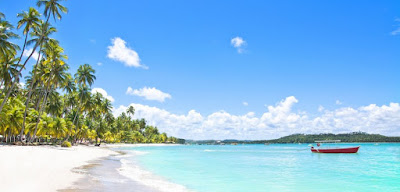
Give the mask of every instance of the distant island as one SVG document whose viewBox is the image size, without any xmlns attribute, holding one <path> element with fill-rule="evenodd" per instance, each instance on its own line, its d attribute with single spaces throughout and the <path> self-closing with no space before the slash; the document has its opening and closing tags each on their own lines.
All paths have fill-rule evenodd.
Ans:
<svg viewBox="0 0 400 192">
<path fill-rule="evenodd" d="M 396 142 L 400 142 L 400 137 L 390 137 L 378 134 L 371 134 L 363 132 L 351 132 L 353 133 L 334 134 L 330 133 L 312 134 L 294 134 L 287 136 L 282 137 L 278 139 L 268 140 L 235 140 L 231 139 L 227 140 L 201 140 L 197 141 L 193 140 L 186 140 L 186 144 L 217 144 L 215 145 L 224 144 L 253 144 L 276 143 L 313 143 L 318 140 L 341 140 L 341 142 Z"/>
</svg>

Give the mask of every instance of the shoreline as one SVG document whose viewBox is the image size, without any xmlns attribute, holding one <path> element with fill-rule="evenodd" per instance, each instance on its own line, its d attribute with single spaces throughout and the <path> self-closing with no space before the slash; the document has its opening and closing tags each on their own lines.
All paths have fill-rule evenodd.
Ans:
<svg viewBox="0 0 400 192">
<path fill-rule="evenodd" d="M 68 187 L 57 191 L 64 192 L 93 192 L 102 191 L 106 192 L 119 191 L 129 191 L 152 192 L 168 192 L 172 191 L 177 192 L 183 192 L 190 191 L 185 187 L 168 181 L 164 178 L 153 173 L 145 169 L 138 164 L 136 157 L 139 155 L 147 154 L 139 151 L 129 149 L 127 150 L 118 148 L 145 147 L 178 146 L 174 144 L 106 144 L 101 147 L 114 152 L 115 153 L 105 157 L 91 161 L 90 164 L 80 167 L 74 169 L 75 172 L 83 173 L 83 177 L 78 180 Z"/>
<path fill-rule="evenodd" d="M 148 192 L 155 191 L 160 191 L 158 187 L 150 186 L 147 183 L 124 174 L 123 169 L 128 168 L 124 161 L 126 157 L 134 155 L 123 150 L 119 150 L 116 148 L 133 147 L 158 146 L 176 146 L 181 144 L 105 144 L 100 147 L 78 145 L 70 148 L 65 148 L 58 146 L 30 146 L 0 145 L 0 171 L 1 169 L 0 179 L 3 183 L 1 189 L 6 192 L 23 191 L 58 191 L 65 192 L 88 191 L 104 190 L 110 186 L 122 188 L 128 184 L 135 187 L 140 191 L 144 191 Z M 98 186 L 102 171 L 112 175 L 110 179 L 114 179 L 118 178 L 124 182 L 117 185 L 113 184 L 108 181 L 103 182 L 103 188 Z M 135 164 L 129 166 L 134 166 L 136 171 L 145 171 Z M 151 173 L 145 170 L 146 174 L 151 174 Z"/>
</svg>

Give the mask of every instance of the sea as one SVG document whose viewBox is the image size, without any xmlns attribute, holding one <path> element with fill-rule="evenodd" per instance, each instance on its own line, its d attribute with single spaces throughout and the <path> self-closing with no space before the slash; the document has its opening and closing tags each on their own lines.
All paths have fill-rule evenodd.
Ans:
<svg viewBox="0 0 400 192">
<path fill-rule="evenodd" d="M 120 176 L 127 181 L 134 182 L 135 186 L 143 187 L 143 190 L 137 190 L 133 189 L 124 191 L 149 191 L 174 192 L 186 191 L 209 192 L 324 192 L 400 192 L 400 144 L 396 143 L 341 143 L 332 147 L 340 147 L 361 146 L 357 154 L 327 154 L 311 153 L 309 144 L 275 144 L 265 145 L 261 144 L 229 145 L 177 145 L 122 147 L 113 149 L 122 153 L 117 157 L 113 157 L 113 162 L 119 162 L 113 166 Z"/>
</svg>

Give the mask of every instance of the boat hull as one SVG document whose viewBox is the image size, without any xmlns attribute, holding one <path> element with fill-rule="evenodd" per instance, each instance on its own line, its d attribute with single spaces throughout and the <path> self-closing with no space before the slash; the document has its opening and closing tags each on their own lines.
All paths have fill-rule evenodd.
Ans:
<svg viewBox="0 0 400 192">
<path fill-rule="evenodd" d="M 342 148 L 322 149 L 311 148 L 311 152 L 316 153 L 357 153 L 360 147 L 358 146 L 359 147 L 343 148 Z"/>
</svg>

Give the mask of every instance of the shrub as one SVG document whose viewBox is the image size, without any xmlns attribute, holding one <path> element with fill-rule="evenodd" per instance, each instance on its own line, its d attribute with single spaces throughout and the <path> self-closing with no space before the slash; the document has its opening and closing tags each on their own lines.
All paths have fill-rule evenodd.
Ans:
<svg viewBox="0 0 400 192">
<path fill-rule="evenodd" d="M 72 146 L 70 142 L 66 141 L 64 141 L 61 145 L 61 147 L 71 147 Z"/>
</svg>

